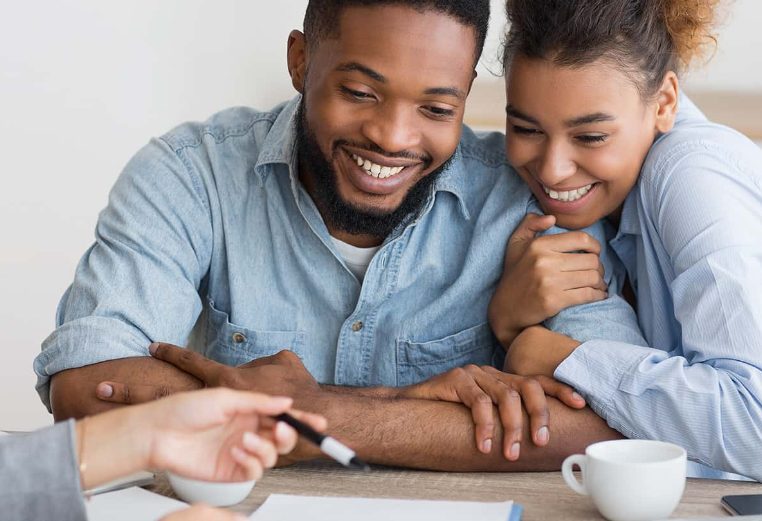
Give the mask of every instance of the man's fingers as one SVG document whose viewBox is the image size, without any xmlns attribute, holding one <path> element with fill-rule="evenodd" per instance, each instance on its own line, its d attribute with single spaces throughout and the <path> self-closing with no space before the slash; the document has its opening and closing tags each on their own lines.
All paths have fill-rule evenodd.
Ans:
<svg viewBox="0 0 762 521">
<path fill-rule="evenodd" d="M 213 381 L 220 368 L 225 367 L 207 358 L 202 355 L 191 350 L 166 343 L 152 343 L 149 347 L 149 351 L 153 357 L 166 362 L 199 379 L 209 385 L 217 385 Z"/>
<path fill-rule="evenodd" d="M 490 453 L 492 449 L 495 432 L 495 423 L 492 399 L 473 380 L 470 376 L 464 376 L 461 384 L 458 385 L 457 390 L 459 400 L 471 410 L 474 426 L 475 439 L 478 451 L 485 453 Z"/>
<path fill-rule="evenodd" d="M 96 386 L 96 395 L 98 399 L 109 402 L 127 405 L 144 403 L 165 397 L 173 393 L 172 389 L 163 385 L 147 385 L 127 384 L 116 382 L 102 382 Z"/>
<path fill-rule="evenodd" d="M 566 405 L 572 408 L 579 409 L 583 408 L 586 404 L 584 398 L 575 391 L 572 387 L 547 376 L 541 375 L 534 377 L 542 387 L 545 394 L 556 398 Z"/>
<path fill-rule="evenodd" d="M 549 413 L 545 393 L 542 386 L 533 378 L 526 378 L 521 382 L 520 387 L 521 397 L 524 403 L 530 422 L 530 432 L 535 445 L 540 446 L 545 446 L 549 440 Z"/>
<path fill-rule="evenodd" d="M 503 427 L 503 453 L 505 458 L 511 461 L 517 460 L 520 455 L 520 445 L 523 434 L 523 419 L 521 397 L 516 390 L 498 380 L 493 380 L 496 382 L 495 395 L 493 398 L 498 405 L 499 416 Z"/>
</svg>

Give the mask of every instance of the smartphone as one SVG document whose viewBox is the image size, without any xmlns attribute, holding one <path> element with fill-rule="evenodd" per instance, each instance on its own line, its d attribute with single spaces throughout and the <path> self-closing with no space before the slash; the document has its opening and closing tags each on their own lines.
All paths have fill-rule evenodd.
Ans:
<svg viewBox="0 0 762 521">
<path fill-rule="evenodd" d="M 721 505 L 730 513 L 734 515 L 745 515 L 762 514 L 762 494 L 751 494 L 747 495 L 733 495 L 723 496 L 721 499 Z"/>
</svg>

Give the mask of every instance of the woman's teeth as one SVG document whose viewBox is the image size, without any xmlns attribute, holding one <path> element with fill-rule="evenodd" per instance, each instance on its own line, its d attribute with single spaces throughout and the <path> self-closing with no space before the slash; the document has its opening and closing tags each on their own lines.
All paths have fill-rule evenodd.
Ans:
<svg viewBox="0 0 762 521">
<path fill-rule="evenodd" d="M 390 177 L 397 174 L 402 171 L 405 167 L 394 167 L 384 166 L 374 163 L 355 154 L 350 155 L 356 161 L 358 165 L 365 170 L 368 175 L 382 179 Z"/>
<path fill-rule="evenodd" d="M 589 192 L 593 185 L 592 183 L 574 190 L 568 191 L 556 191 L 548 188 L 543 185 L 543 189 L 548 196 L 552 199 L 567 202 L 575 201 L 585 196 Z"/>
</svg>

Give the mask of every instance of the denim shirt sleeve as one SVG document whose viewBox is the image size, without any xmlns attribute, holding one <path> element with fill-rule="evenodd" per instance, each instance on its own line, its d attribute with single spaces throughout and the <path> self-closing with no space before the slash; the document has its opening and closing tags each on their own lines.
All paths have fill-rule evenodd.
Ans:
<svg viewBox="0 0 762 521">
<path fill-rule="evenodd" d="M 544 324 L 549 329 L 565 335 L 583 343 L 597 339 L 606 339 L 638 345 L 647 345 L 639 327 L 637 317 L 631 306 L 619 295 L 624 279 L 624 268 L 608 250 L 604 224 L 600 222 L 583 230 L 597 240 L 602 245 L 600 258 L 605 270 L 605 280 L 609 289 L 607 298 L 601 301 L 571 307 L 546 320 Z M 554 227 L 549 233 L 559 233 L 565 231 Z"/>
<path fill-rule="evenodd" d="M 212 238 L 208 199 L 202 182 L 180 150 L 174 150 L 162 139 L 154 139 L 134 156 L 122 172 L 110 194 L 108 205 L 98 218 L 95 241 L 79 262 L 73 282 L 60 301 L 56 317 L 56 330 L 42 343 L 42 351 L 34 361 L 34 368 L 38 378 L 37 389 L 44 404 L 50 409 L 49 382 L 51 376 L 61 371 L 113 359 L 148 355 L 147 347 L 154 339 L 183 345 L 201 309 L 198 288 L 209 267 Z"/>
<path fill-rule="evenodd" d="M 762 436 L 762 295 L 762 188 L 759 184 L 762 154 L 757 154 L 756 176 L 738 164 L 743 148 L 732 153 L 704 142 L 671 146 L 677 157 L 670 165 L 655 165 L 653 174 L 641 179 L 640 213 L 644 247 L 650 258 L 664 258 L 668 274 L 651 273 L 650 277 L 665 277 L 674 312 L 674 345 L 633 346 L 623 342 L 595 341 L 584 344 L 559 366 L 554 376 L 578 389 L 591 405 L 611 426 L 629 437 L 659 439 L 684 445 L 691 460 L 720 469 L 762 479 L 760 440 Z"/>
</svg>

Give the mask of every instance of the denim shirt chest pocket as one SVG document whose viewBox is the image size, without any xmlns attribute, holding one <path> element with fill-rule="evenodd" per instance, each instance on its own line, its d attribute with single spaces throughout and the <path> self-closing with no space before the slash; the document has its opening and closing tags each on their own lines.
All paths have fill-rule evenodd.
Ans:
<svg viewBox="0 0 762 521">
<path fill-rule="evenodd" d="M 207 309 L 206 345 L 204 354 L 209 358 L 221 363 L 232 366 L 236 366 L 247 363 L 255 359 L 273 355 L 283 350 L 289 350 L 303 358 L 303 354 L 306 335 L 304 331 L 270 331 L 250 329 L 231 323 L 228 314 L 215 308 L 213 302 L 209 301 Z"/>
<path fill-rule="evenodd" d="M 497 353 L 497 341 L 493 335 L 488 323 L 483 323 L 438 340 L 419 342 L 400 339 L 396 340 L 397 360 L 397 385 L 402 386 L 415 384 L 452 369 L 470 364 L 485 365 L 494 365 Z"/>
</svg>

